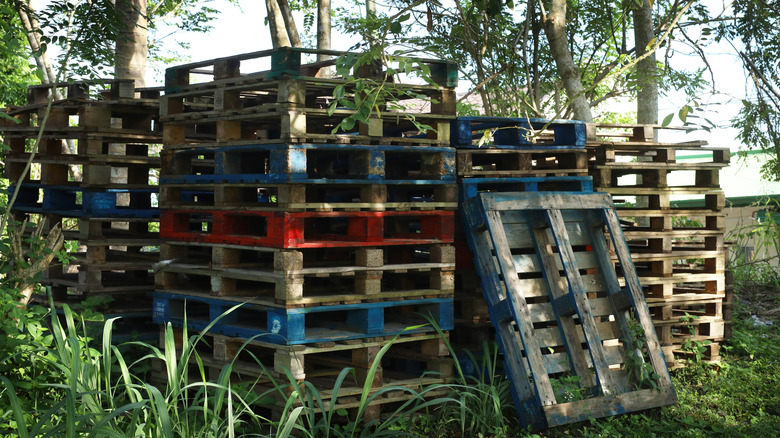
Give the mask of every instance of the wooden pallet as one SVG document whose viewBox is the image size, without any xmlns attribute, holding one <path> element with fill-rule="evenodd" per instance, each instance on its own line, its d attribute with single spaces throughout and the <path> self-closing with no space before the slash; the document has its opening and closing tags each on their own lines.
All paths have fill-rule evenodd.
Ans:
<svg viewBox="0 0 780 438">
<path fill-rule="evenodd" d="M 187 326 L 194 329 L 203 329 L 234 306 L 241 305 L 210 328 L 211 333 L 246 338 L 258 337 L 265 342 L 283 345 L 305 344 L 365 339 L 377 336 L 393 336 L 401 333 L 433 331 L 432 327 L 420 326 L 426 323 L 425 315 L 429 316 L 444 330 L 450 330 L 453 325 L 453 303 L 451 298 L 438 298 L 354 304 L 329 305 L 301 308 L 286 308 L 275 304 L 271 301 L 251 298 L 233 298 L 227 297 L 215 298 L 205 294 L 156 292 L 154 299 L 154 321 L 161 324 L 169 323 L 181 327 L 186 322 Z"/>
<path fill-rule="evenodd" d="M 272 250 L 265 248 L 224 245 L 198 245 L 165 243 L 162 249 L 163 266 L 157 270 L 158 290 L 192 290 L 219 296 L 239 296 L 263 298 L 287 307 L 316 306 L 326 304 L 351 304 L 381 300 L 388 301 L 452 296 L 454 280 L 454 248 L 446 245 L 403 246 L 380 248 L 361 248 L 286 250 Z"/>
<path fill-rule="evenodd" d="M 169 182 L 213 182 L 266 183 L 321 179 L 332 180 L 432 180 L 455 181 L 455 152 L 453 148 L 444 147 L 384 146 L 321 144 L 254 144 L 250 142 L 234 142 L 229 146 L 222 145 L 170 148 L 168 153 L 172 155 L 163 171 Z"/>
<path fill-rule="evenodd" d="M 459 177 L 506 177 L 587 176 L 587 151 L 583 148 L 564 148 L 560 149 L 538 148 L 516 149 L 486 148 L 482 149 L 458 149 L 457 154 L 457 172 Z"/>
<path fill-rule="evenodd" d="M 361 212 L 282 212 L 209 210 L 162 210 L 160 238 L 169 240 L 261 246 L 280 248 L 312 248 L 431 244 L 452 242 L 454 229 L 454 211 L 407 211 Z"/>
<path fill-rule="evenodd" d="M 646 303 L 609 196 L 605 194 L 502 193 L 498 194 L 481 194 L 465 204 L 464 212 L 482 281 L 482 288 L 490 304 L 490 317 L 498 332 L 510 378 L 517 412 L 523 425 L 536 429 L 675 403 L 676 397 Z M 575 375 L 585 399 L 571 401 L 553 388 L 553 378 Z M 607 239 L 603 232 L 605 227 L 622 264 L 627 284 L 621 288 L 610 257 Z M 654 387 L 637 389 L 640 376 L 649 371 L 654 375 Z M 632 345 L 640 340 L 646 349 L 639 359 Z M 627 354 L 642 362 L 641 368 L 627 365 Z M 518 253 L 528 262 L 516 261 Z M 586 269 L 587 274 L 581 275 L 580 268 Z"/>
<path fill-rule="evenodd" d="M 332 180 L 325 179 L 299 180 L 293 183 L 238 183 L 234 182 L 220 183 L 171 183 L 165 177 L 162 182 L 160 202 L 164 209 L 232 209 L 244 211 L 278 211 L 291 212 L 314 211 L 328 212 L 337 211 L 362 211 L 455 210 L 457 206 L 456 186 L 454 182 L 435 180 Z"/>
<path fill-rule="evenodd" d="M 720 166 L 729 165 L 731 152 L 729 148 L 717 147 L 709 147 L 707 142 L 703 141 L 681 142 L 683 143 L 633 142 L 589 144 L 588 149 L 593 165 L 607 168 L 614 166 L 619 168 L 628 164 L 633 164 L 639 167 L 645 166 L 649 168 L 665 164 L 672 168 L 678 166 L 682 168 L 696 164 L 707 166 Z M 687 158 L 684 162 L 678 162 L 677 158 Z"/>
<path fill-rule="evenodd" d="M 596 185 L 606 190 L 611 187 L 646 187 L 650 188 L 683 187 L 716 188 L 720 187 L 719 180 L 719 170 L 727 164 L 708 165 L 674 165 L 662 164 L 656 168 L 641 165 L 645 163 L 631 163 L 633 165 L 600 167 L 591 168 L 590 174 L 594 179 Z M 640 166 L 633 166 L 634 164 L 639 164 Z"/>
<path fill-rule="evenodd" d="M 491 139 L 488 143 L 492 146 L 502 146 L 519 147 L 532 145 L 547 146 L 578 147 L 584 146 L 586 141 L 586 124 L 577 121 L 565 120 L 551 120 L 528 118 L 485 117 L 459 117 L 451 122 L 451 141 L 453 146 L 459 148 L 476 148 L 481 146 L 480 142 L 486 135 Z"/>
<path fill-rule="evenodd" d="M 161 116 L 161 121 L 164 125 L 163 136 L 165 145 L 186 144 L 186 127 L 193 127 L 200 132 L 215 132 L 217 141 L 251 140 L 260 144 L 297 143 L 326 143 L 337 144 L 341 143 L 365 145 L 449 146 L 449 115 L 427 114 L 414 114 L 415 122 L 433 127 L 426 136 L 418 137 L 419 128 L 414 122 L 399 112 L 384 111 L 372 114 L 367 124 L 360 123 L 357 131 L 340 134 L 332 132 L 341 122 L 354 114 L 355 110 L 339 109 L 334 111 L 324 108 L 291 108 L 284 110 L 285 104 L 278 104 L 263 113 L 252 109 L 235 114 L 231 112 L 220 112 L 216 114 L 199 116 L 188 112 L 177 115 Z M 411 133 L 416 135 L 407 137 L 406 133 Z"/>
<path fill-rule="evenodd" d="M 543 192 L 552 191 L 575 192 L 593 192 L 593 183 L 591 177 L 579 176 L 563 176 L 561 177 L 516 177 L 494 178 L 462 178 L 458 179 L 459 199 L 462 203 L 474 197 L 481 192 Z"/>
<path fill-rule="evenodd" d="M 257 392 L 279 398 L 275 407 L 266 415 L 278 420 L 281 409 L 287 401 L 284 395 L 290 391 L 290 376 L 297 384 L 305 381 L 314 386 L 325 402 L 325 406 L 308 405 L 313 414 L 320 414 L 322 409 L 348 410 L 353 419 L 358 406 L 369 368 L 382 348 L 392 342 L 376 370 L 373 381 L 369 382 L 371 401 L 364 411 L 364 421 L 379 420 L 382 407 L 388 404 L 404 402 L 414 397 L 423 388 L 450 381 L 453 373 L 453 360 L 449 357 L 443 337 L 438 334 L 424 333 L 403 334 L 396 337 L 378 337 L 355 341 L 343 341 L 306 345 L 284 346 L 263 342 L 262 338 L 250 340 L 207 333 L 195 347 L 199 359 L 191 358 L 190 363 L 196 365 L 199 360 L 211 381 L 215 381 L 225 365 L 232 365 L 233 372 L 230 381 L 250 383 Z M 334 394 L 336 379 L 346 366 L 354 370 L 342 384 L 338 392 Z M 182 342 L 181 331 L 174 330 L 176 350 L 180 353 Z M 447 395 L 446 390 L 425 391 L 429 397 L 442 397 Z M 161 333 L 160 346 L 166 346 Z"/>
<path fill-rule="evenodd" d="M 232 87 L 261 80 L 272 80 L 285 77 L 290 78 L 323 79 L 319 74 L 321 68 L 335 66 L 340 57 L 344 61 L 355 60 L 361 53 L 284 47 L 278 49 L 259 51 L 174 66 L 166 69 L 166 94 L 194 92 L 219 86 L 228 86 Z M 415 57 L 397 57 L 428 67 L 431 78 L 439 87 L 453 88 L 457 86 L 458 76 L 457 66 L 455 62 Z M 190 85 L 190 75 L 199 75 L 206 76 L 206 81 L 200 81 Z M 324 56 L 327 60 L 315 62 L 305 62 L 307 57 Z M 376 72 L 366 71 L 356 71 L 355 75 L 364 77 Z M 385 72 L 378 72 L 378 76 L 384 76 Z"/>
<path fill-rule="evenodd" d="M 53 214 L 69 217 L 100 217 L 107 218 L 111 217 L 130 218 L 152 218 L 159 215 L 159 210 L 152 206 L 158 193 L 158 188 L 151 186 L 144 188 L 134 188 L 88 189 L 74 185 L 66 186 L 29 183 L 22 185 L 16 202 L 13 206 L 14 211 L 33 213 Z M 120 195 L 127 194 L 128 205 L 121 205 Z M 8 190 L 13 191 L 15 187 L 11 186 Z"/>
<path fill-rule="evenodd" d="M 675 126 L 665 126 L 654 124 L 627 124 L 605 123 L 587 123 L 587 136 L 588 144 L 602 144 L 643 143 L 656 143 L 654 138 L 656 131 L 663 130 L 687 130 L 690 128 Z"/>
</svg>

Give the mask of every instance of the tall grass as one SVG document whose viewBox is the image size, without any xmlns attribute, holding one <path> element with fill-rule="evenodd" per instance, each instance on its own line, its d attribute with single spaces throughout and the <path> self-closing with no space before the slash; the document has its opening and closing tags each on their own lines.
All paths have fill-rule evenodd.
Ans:
<svg viewBox="0 0 780 438">
<path fill-rule="evenodd" d="M 216 321 L 195 335 L 182 327 L 179 345 L 172 325 L 164 327 L 161 347 L 141 342 L 114 345 L 111 340 L 115 318 L 106 320 L 100 344 L 88 338 L 85 324 L 65 305 L 61 320 L 52 306 L 48 315 L 52 341 L 29 346 L 39 359 L 47 361 L 55 371 L 44 385 L 49 389 L 50 403 L 36 404 L 24 403 L 25 393 L 4 376 L 0 378 L 0 414 L 20 437 L 47 436 L 82 437 L 233 437 L 242 436 L 265 437 L 338 437 L 429 436 L 425 424 L 435 419 L 445 429 L 459 432 L 463 436 L 501 436 L 508 427 L 503 415 L 508 398 L 506 384 L 496 384 L 496 351 L 485 351 L 489 376 L 467 377 L 457 363 L 455 381 L 412 388 L 392 385 L 377 388 L 371 387 L 383 359 L 393 344 L 392 340 L 382 347 L 365 375 L 357 407 L 349 413 L 339 405 L 339 392 L 345 384 L 357 381 L 355 370 L 347 367 L 339 373 L 328 395 L 309 381 L 300 382 L 286 369 L 282 379 L 277 379 L 257 360 L 263 379 L 271 382 L 270 389 L 261 390 L 255 383 L 233 384 L 234 363 L 225 364 L 213 379 L 196 349 Z M 385 410 L 381 419 L 365 417 L 368 408 L 390 393 L 404 395 L 405 401 Z M 163 378 L 157 385 L 146 381 L 145 375 L 150 363 Z M 141 353 L 132 358 L 123 353 L 128 344 Z M 262 415 L 276 407 L 276 419 Z M 238 352 L 248 346 L 249 339 Z"/>
</svg>

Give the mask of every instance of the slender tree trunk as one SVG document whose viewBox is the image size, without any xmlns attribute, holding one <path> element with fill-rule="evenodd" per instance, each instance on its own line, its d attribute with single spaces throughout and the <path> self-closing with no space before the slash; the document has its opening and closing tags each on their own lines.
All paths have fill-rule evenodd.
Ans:
<svg viewBox="0 0 780 438">
<path fill-rule="evenodd" d="M 41 51 L 41 45 L 38 32 L 39 26 L 32 9 L 32 5 L 28 3 L 19 6 L 18 13 L 32 51 L 37 66 L 43 74 L 43 83 L 52 83 L 56 80 L 56 76 L 53 71 L 51 64 L 46 53 Z M 61 99 L 58 90 L 54 89 L 55 99 Z"/>
<path fill-rule="evenodd" d="M 639 87 L 637 94 L 637 122 L 641 124 L 658 124 L 658 83 L 655 52 L 637 63 L 637 68 Z M 641 56 L 646 53 L 647 46 L 655 36 L 653 30 L 653 12 L 648 0 L 643 0 L 642 6 L 633 9 L 634 29 L 634 38 L 636 42 L 636 57 Z"/>
<path fill-rule="evenodd" d="M 19 17 L 26 34 L 35 61 L 38 68 L 42 73 L 42 80 L 43 84 L 53 84 L 57 79 L 56 75 L 46 52 L 41 50 L 40 32 L 40 27 L 35 15 L 35 11 L 31 2 L 29 0 L 17 3 L 17 9 Z M 63 149 L 69 154 L 77 154 L 77 147 L 73 139 L 62 141 Z M 82 179 L 82 174 L 79 168 L 74 165 L 68 167 L 70 174 L 74 181 L 78 181 Z M 57 87 L 51 87 L 51 98 L 55 100 L 59 100 L 64 99 Z"/>
<path fill-rule="evenodd" d="M 331 50 L 331 19 L 332 15 L 331 8 L 331 0 L 319 0 L 318 3 L 317 40 L 317 48 L 321 50 Z M 320 70 L 321 77 L 332 77 L 332 69 L 329 67 L 325 67 Z M 318 57 L 318 61 L 325 61 L 332 58 L 328 55 L 319 54 Z"/>
<path fill-rule="evenodd" d="M 290 43 L 292 47 L 301 47 L 301 42 L 292 14 L 292 12 L 289 5 L 288 0 L 277 0 L 281 12 L 285 27 Z"/>
<path fill-rule="evenodd" d="M 366 0 L 366 18 L 371 19 L 376 18 L 376 12 L 377 12 L 375 0 Z M 366 39 L 372 47 L 375 44 L 378 37 L 376 31 L 370 29 Z"/>
<path fill-rule="evenodd" d="M 566 11 L 567 7 L 566 0 L 551 0 L 549 13 L 543 18 L 545 30 L 551 51 L 570 103 L 575 119 L 587 122 L 593 121 L 589 103 L 583 92 L 583 87 L 580 75 L 569 48 L 565 27 L 566 23 Z"/>
<path fill-rule="evenodd" d="M 120 31 L 116 42 L 115 57 L 115 78 L 120 79 L 131 79 L 135 81 L 135 88 L 145 87 L 145 82 L 148 54 L 147 29 L 147 0 L 117 0 L 116 6 L 124 21 L 124 26 Z"/>
<path fill-rule="evenodd" d="M 273 48 L 286 47 L 290 47 L 291 45 L 289 37 L 287 32 L 285 23 L 279 4 L 277 0 L 266 0 L 267 14 L 269 20 L 269 24 Z"/>
</svg>

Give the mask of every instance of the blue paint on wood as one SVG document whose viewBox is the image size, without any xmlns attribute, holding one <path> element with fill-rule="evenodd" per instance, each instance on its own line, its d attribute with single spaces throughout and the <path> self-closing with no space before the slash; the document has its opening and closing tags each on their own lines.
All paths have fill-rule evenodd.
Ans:
<svg viewBox="0 0 780 438">
<path fill-rule="evenodd" d="M 593 192 L 593 182 L 591 177 L 581 176 L 563 176 L 561 177 L 517 177 L 495 178 L 462 178 L 458 181 L 459 185 L 459 200 L 463 202 L 475 197 L 479 192 L 488 190 L 492 192 L 531 192 L 544 191 L 567 192 Z"/>
<path fill-rule="evenodd" d="M 554 133 L 554 139 L 553 146 L 562 146 L 566 147 L 585 146 L 587 138 L 586 124 L 578 121 L 564 120 L 556 120 L 552 121 L 543 119 L 523 118 L 477 117 L 460 117 L 450 122 L 451 130 L 451 145 L 458 148 L 473 147 L 472 140 L 482 137 L 481 131 L 488 129 L 500 128 L 493 135 L 495 145 L 507 146 L 530 146 L 526 135 L 529 129 L 538 130 L 549 124 Z"/>
<path fill-rule="evenodd" d="M 510 304 L 507 299 L 503 299 L 490 307 L 489 311 L 490 313 L 491 321 L 495 321 L 498 323 L 505 323 L 513 320 L 513 316 Z"/>
<path fill-rule="evenodd" d="M 262 335 L 264 341 L 282 344 L 297 344 L 351 339 L 398 334 L 411 325 L 418 325 L 425 322 L 423 318 L 412 315 L 412 319 L 401 318 L 397 315 L 391 318 L 386 312 L 389 308 L 415 306 L 420 314 L 431 314 L 443 330 L 451 330 L 454 325 L 452 298 L 425 299 L 389 302 L 320 306 L 288 309 L 256 303 L 246 303 L 226 315 L 222 316 L 226 311 L 240 303 L 216 298 L 156 292 L 154 296 L 153 311 L 154 323 L 170 323 L 183 326 L 186 317 L 188 327 L 201 329 L 210 323 L 216 321 L 210 332 L 247 338 Z M 430 326 L 416 331 L 431 331 Z"/>
</svg>

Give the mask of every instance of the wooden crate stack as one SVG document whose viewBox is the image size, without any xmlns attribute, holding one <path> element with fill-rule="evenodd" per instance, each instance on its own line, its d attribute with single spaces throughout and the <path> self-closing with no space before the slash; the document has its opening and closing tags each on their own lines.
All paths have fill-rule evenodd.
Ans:
<svg viewBox="0 0 780 438">
<path fill-rule="evenodd" d="M 101 80 L 57 84 L 64 98 L 53 102 L 46 118 L 51 85 L 29 87 L 28 106 L 6 110 L 16 120 L 4 120 L 0 129 L 8 149 L 5 159 L 5 177 L 10 180 L 12 194 L 24 174 L 13 210 L 16 220 L 28 218 L 33 222 L 44 221 L 49 229 L 57 224 L 62 224 L 66 241 L 79 249 L 71 253 L 76 259 L 67 266 L 56 264 L 44 272 L 42 284 L 51 287 L 56 302 L 78 307 L 80 302 L 90 297 L 99 302 L 97 309 L 108 315 L 123 315 L 115 331 L 129 333 L 151 322 L 152 265 L 158 261 L 159 238 L 156 230 L 158 211 L 155 205 L 158 189 L 153 182 L 161 165 L 157 153 L 163 136 L 158 121 L 160 89 L 135 89 L 132 80 Z M 45 122 L 41 141 L 33 159 L 30 173 L 24 173 L 36 138 Z M 68 153 L 65 142 L 70 144 L 74 153 Z M 47 297 L 38 297 L 47 305 Z"/>
<path fill-rule="evenodd" d="M 725 271 L 727 252 L 724 242 L 725 225 L 723 212 L 725 196 L 719 185 L 718 171 L 729 164 L 730 152 L 728 148 L 708 147 L 705 141 L 691 141 L 679 143 L 663 143 L 653 140 L 657 126 L 637 125 L 590 125 L 588 147 L 591 156 L 590 169 L 597 190 L 612 194 L 650 307 L 657 333 L 670 366 L 681 366 L 692 357 L 691 347 L 706 346 L 705 359 L 714 362 L 719 360 L 719 343 L 724 337 L 724 305 L 727 305 Z M 679 207 L 675 201 L 681 199 L 698 199 L 704 207 L 694 208 Z M 691 154 L 696 154 L 697 160 L 677 160 Z"/>
<path fill-rule="evenodd" d="M 587 174 L 586 127 L 584 123 L 560 120 L 552 121 L 540 119 L 485 117 L 460 117 L 452 122 L 451 142 L 457 151 L 457 164 L 459 199 L 462 206 L 479 193 L 498 192 L 593 192 L 592 180 Z M 460 223 L 456 235 L 457 261 L 456 292 L 456 328 L 454 332 L 455 343 L 459 349 L 481 352 L 483 342 L 493 342 L 495 334 L 489 319 L 488 304 L 483 295 L 479 277 L 473 263 L 474 258 L 467 242 L 467 236 Z M 539 267 L 530 262 L 532 255 L 528 255 L 525 276 L 539 273 Z M 464 368 L 473 365 L 467 360 L 462 360 Z"/>
<path fill-rule="evenodd" d="M 342 387 L 339 407 L 354 408 L 369 366 L 382 346 L 399 335 L 372 383 L 374 390 L 391 385 L 419 388 L 420 383 L 444 381 L 453 373 L 443 340 L 429 327 L 405 328 L 426 322 L 426 314 L 445 330 L 452 328 L 455 257 L 453 238 L 457 201 L 453 149 L 448 146 L 449 120 L 454 116 L 456 68 L 450 63 L 420 59 L 432 72 L 438 86 L 385 83 L 389 90 L 408 91 L 434 99 L 429 113 L 415 115 L 416 119 L 438 128 L 435 134 L 420 137 L 401 135 L 416 128 L 403 113 L 385 111 L 351 133 L 333 134 L 333 128 L 355 111 L 341 108 L 328 112 L 326 100 L 338 86 L 353 94 L 355 82 L 344 78 L 320 78 L 319 69 L 332 66 L 343 53 L 286 48 L 246 54 L 168 68 L 161 117 L 164 127 L 163 175 L 161 179 L 161 267 L 156 277 L 155 322 L 184 325 L 200 330 L 213 322 L 203 356 L 213 369 L 237 359 L 242 377 L 285 380 L 285 370 L 326 390 L 331 388 L 343 366 L 355 367 L 359 379 Z M 399 390 L 376 400 L 367 415 L 378 416 L 380 405 L 408 397 Z M 190 134 L 215 136 L 211 142 L 185 141 Z M 328 55 L 330 60 L 305 64 L 305 56 Z M 190 83 L 191 76 L 205 74 L 208 81 Z M 240 304 L 220 320 L 220 314 Z M 263 362 L 262 368 L 247 351 Z M 433 372 L 421 381 L 423 371 Z"/>
</svg>

